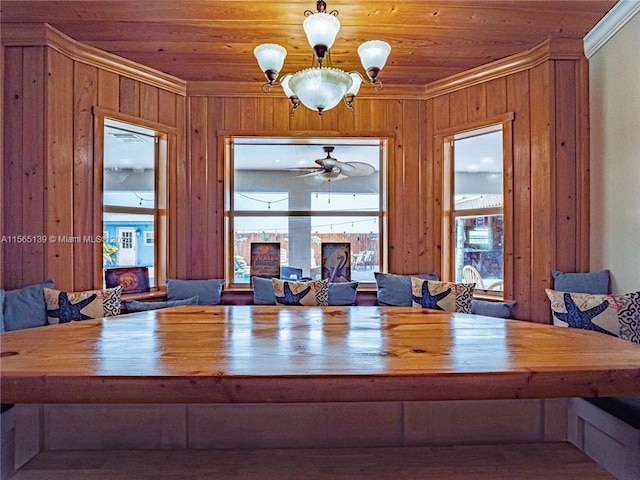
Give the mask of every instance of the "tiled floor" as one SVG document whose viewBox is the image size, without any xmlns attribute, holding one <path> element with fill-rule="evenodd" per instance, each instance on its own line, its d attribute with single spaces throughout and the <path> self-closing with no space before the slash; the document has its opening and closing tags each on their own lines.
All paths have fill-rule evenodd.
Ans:
<svg viewBox="0 0 640 480">
<path fill-rule="evenodd" d="M 333 479 L 342 480 L 365 479 L 369 480 L 434 479 L 442 480 L 457 479 L 489 480 L 576 479 L 586 480 L 613 479 L 610 475 L 568 443 L 538 443 L 500 445 L 407 447 L 347 449 L 272 449 L 250 450 L 193 450 L 77 451 L 43 452 L 30 461 L 11 477 L 11 480 L 187 480 L 249 479 L 272 480 L 294 479 L 317 480 Z"/>
</svg>

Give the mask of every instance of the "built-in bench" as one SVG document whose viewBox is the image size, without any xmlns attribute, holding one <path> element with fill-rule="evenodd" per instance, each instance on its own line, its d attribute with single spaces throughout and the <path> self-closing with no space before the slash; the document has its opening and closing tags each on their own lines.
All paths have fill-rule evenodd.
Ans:
<svg viewBox="0 0 640 480">
<path fill-rule="evenodd" d="M 576 398 L 570 400 L 568 406 L 568 435 L 569 441 L 621 480 L 636 480 L 640 478 L 640 397 L 613 397 L 609 398 L 592 398 L 588 399 Z"/>
</svg>

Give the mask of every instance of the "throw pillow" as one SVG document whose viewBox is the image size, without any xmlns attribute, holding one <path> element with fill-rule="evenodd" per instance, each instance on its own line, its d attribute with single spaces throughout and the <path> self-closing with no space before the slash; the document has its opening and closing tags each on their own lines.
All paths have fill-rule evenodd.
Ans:
<svg viewBox="0 0 640 480">
<path fill-rule="evenodd" d="M 545 289 L 547 295 L 551 302 L 551 307 L 553 314 L 553 321 L 554 325 L 590 330 L 615 336 L 619 336 L 620 332 L 618 313 L 623 304 L 622 297 L 617 295 L 590 294 L 567 292 Z"/>
<path fill-rule="evenodd" d="M 396 306 L 412 306 L 412 287 L 411 278 L 414 277 L 427 280 L 440 280 L 436 272 L 429 274 L 401 275 L 388 273 L 374 272 L 377 288 L 377 300 L 379 305 Z"/>
<path fill-rule="evenodd" d="M 178 306 L 189 305 L 197 305 L 199 300 L 197 296 L 191 298 L 182 300 L 163 301 L 153 302 L 146 302 L 134 300 L 127 300 L 125 303 L 127 312 L 133 313 L 134 312 L 139 312 L 160 309 Z"/>
<path fill-rule="evenodd" d="M 289 305 L 320 306 L 328 306 L 328 279 L 319 281 L 301 282 L 287 281 L 275 278 L 272 281 L 276 300 L 278 304 Z"/>
<path fill-rule="evenodd" d="M 473 299 L 471 303 L 471 313 L 474 314 L 487 316 L 501 318 L 511 318 L 511 315 L 513 304 L 508 302 L 503 302 L 480 300 Z"/>
<path fill-rule="evenodd" d="M 559 291 L 578 293 L 605 294 L 610 293 L 609 285 L 610 275 L 610 270 L 603 270 L 599 272 L 579 273 L 565 273 L 558 271 L 552 271 L 552 276 L 554 283 L 554 290 Z"/>
<path fill-rule="evenodd" d="M 358 282 L 353 281 L 351 282 L 330 282 L 328 285 L 328 306 L 346 306 L 355 305 L 356 301 Z"/>
<path fill-rule="evenodd" d="M 3 312 L 5 330 L 10 331 L 47 325 L 47 315 L 45 302 L 43 292 L 44 288 L 54 288 L 55 284 L 53 279 L 49 279 L 41 283 L 28 286 L 19 289 L 6 291 L 5 295 L 4 314 Z"/>
<path fill-rule="evenodd" d="M 328 305 L 332 306 L 355 305 L 356 301 L 358 282 L 330 282 L 328 285 Z M 271 278 L 267 278 L 252 276 L 253 296 L 253 304 L 258 305 L 273 305 L 277 304 L 273 283 Z"/>
<path fill-rule="evenodd" d="M 634 292 L 622 296 L 622 300 L 623 304 L 618 311 L 619 324 L 620 328 L 620 338 L 636 343 L 640 343 L 640 292 Z"/>
<path fill-rule="evenodd" d="M 198 305 L 216 305 L 220 303 L 221 299 L 221 294 L 224 283 L 224 279 L 190 280 L 167 279 L 167 300 L 182 300 L 191 298 L 195 296 L 199 296 Z"/>
<path fill-rule="evenodd" d="M 272 279 L 263 277 L 253 276 L 251 279 L 253 290 L 253 303 L 256 305 L 275 305 L 276 301 Z"/>
<path fill-rule="evenodd" d="M 475 288 L 475 283 L 456 283 L 426 280 L 412 276 L 412 306 L 417 307 L 428 308 L 453 312 L 466 313 L 471 313 L 471 302 Z"/>
<path fill-rule="evenodd" d="M 66 323 L 71 321 L 75 321 L 119 315 L 121 308 L 121 296 L 122 286 L 107 289 L 76 292 L 66 292 L 48 288 L 44 288 L 44 296 L 46 307 L 48 322 L 50 324 Z"/>
</svg>

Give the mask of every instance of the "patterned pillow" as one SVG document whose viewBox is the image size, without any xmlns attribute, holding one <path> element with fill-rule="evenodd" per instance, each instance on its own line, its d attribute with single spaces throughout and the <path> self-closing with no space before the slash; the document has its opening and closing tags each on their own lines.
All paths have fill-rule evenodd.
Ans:
<svg viewBox="0 0 640 480">
<path fill-rule="evenodd" d="M 158 301 L 147 301 L 127 300 L 125 304 L 127 312 L 133 313 L 166 308 L 178 306 L 191 305 L 197 305 L 199 300 L 199 296 L 195 296 L 188 299 L 180 300 Z"/>
<path fill-rule="evenodd" d="M 622 296 L 623 305 L 618 311 L 619 324 L 620 328 L 620 338 L 636 343 L 640 343 L 640 292 L 634 292 Z"/>
<path fill-rule="evenodd" d="M 565 292 L 548 289 L 544 289 L 550 300 L 554 325 L 590 330 L 615 336 L 620 336 L 620 323 L 617 314 L 624 303 L 622 296 L 609 294 L 594 294 Z"/>
<path fill-rule="evenodd" d="M 328 306 L 328 278 L 320 281 L 301 282 L 289 281 L 273 278 L 272 282 L 275 294 L 277 304 L 290 305 L 319 306 Z"/>
<path fill-rule="evenodd" d="M 110 289 L 75 292 L 66 292 L 48 288 L 44 288 L 44 294 L 47 312 L 48 324 L 55 324 L 88 319 L 119 315 L 121 310 L 121 296 L 122 286 L 118 286 Z"/>
<path fill-rule="evenodd" d="M 471 303 L 475 287 L 475 283 L 456 283 L 427 280 L 415 277 L 411 277 L 412 291 L 412 306 L 417 307 L 428 308 L 453 312 L 466 313 L 471 313 Z"/>
</svg>

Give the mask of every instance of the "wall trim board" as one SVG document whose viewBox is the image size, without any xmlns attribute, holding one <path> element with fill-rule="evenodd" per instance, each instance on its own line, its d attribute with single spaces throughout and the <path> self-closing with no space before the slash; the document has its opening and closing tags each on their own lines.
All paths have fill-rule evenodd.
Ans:
<svg viewBox="0 0 640 480">
<path fill-rule="evenodd" d="M 429 84 L 425 88 L 427 99 L 450 93 L 529 69 L 550 60 L 578 60 L 583 57 L 582 48 L 582 40 L 577 38 L 551 37 L 536 46 L 528 50 L 460 73 Z"/>
<path fill-rule="evenodd" d="M 3 23 L 1 37 L 3 46 L 23 47 L 30 46 L 47 46 L 76 61 L 100 68 L 159 88 L 179 95 L 186 96 L 186 82 L 178 78 L 118 56 L 79 42 L 64 34 L 46 23 Z"/>
<path fill-rule="evenodd" d="M 590 58 L 605 44 L 640 11 L 640 0 L 620 0 L 587 34 L 584 38 L 584 49 L 586 57 Z"/>
</svg>

